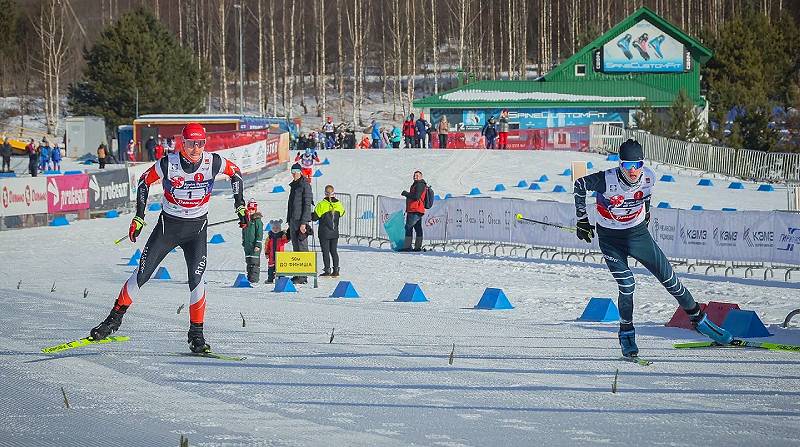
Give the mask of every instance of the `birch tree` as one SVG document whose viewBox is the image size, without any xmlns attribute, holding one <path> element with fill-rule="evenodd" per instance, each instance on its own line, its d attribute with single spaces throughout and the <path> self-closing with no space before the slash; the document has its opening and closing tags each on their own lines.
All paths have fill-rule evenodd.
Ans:
<svg viewBox="0 0 800 447">
<path fill-rule="evenodd" d="M 71 38 L 71 33 L 68 37 L 65 24 L 66 8 L 65 4 L 58 0 L 45 0 L 41 5 L 38 21 L 34 26 L 36 33 L 39 38 L 41 54 L 36 69 L 42 77 L 45 120 L 48 134 L 56 134 L 59 129 L 59 120 L 61 113 L 60 101 L 61 95 L 62 74 L 67 60 L 70 54 L 69 42 Z"/>
</svg>

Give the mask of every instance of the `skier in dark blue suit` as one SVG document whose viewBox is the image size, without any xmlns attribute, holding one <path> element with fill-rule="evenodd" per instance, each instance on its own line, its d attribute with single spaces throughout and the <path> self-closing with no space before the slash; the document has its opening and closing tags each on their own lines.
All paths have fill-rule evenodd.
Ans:
<svg viewBox="0 0 800 447">
<path fill-rule="evenodd" d="M 635 286 L 634 276 L 628 265 L 628 256 L 636 259 L 656 277 L 686 312 L 697 331 L 722 344 L 731 343 L 732 334 L 710 321 L 690 293 L 677 278 L 669 262 L 648 231 L 651 191 L 655 182 L 655 174 L 645 166 L 642 146 L 630 138 L 619 147 L 620 163 L 618 167 L 594 173 L 578 179 L 574 185 L 574 198 L 578 220 L 576 237 L 590 243 L 594 234 L 594 227 L 589 224 L 585 200 L 587 191 L 596 191 L 598 217 L 596 222 L 600 248 L 606 263 L 618 285 L 619 290 L 618 301 L 620 316 L 619 339 L 623 355 L 627 357 L 636 357 L 638 353 L 633 322 L 633 298 Z"/>
</svg>

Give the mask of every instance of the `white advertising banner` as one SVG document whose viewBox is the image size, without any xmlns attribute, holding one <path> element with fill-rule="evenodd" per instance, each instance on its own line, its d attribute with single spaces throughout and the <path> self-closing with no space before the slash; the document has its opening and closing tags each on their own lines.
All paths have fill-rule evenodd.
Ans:
<svg viewBox="0 0 800 447">
<path fill-rule="evenodd" d="M 153 162 L 147 162 L 143 163 L 132 163 L 128 165 L 129 193 L 129 197 L 131 201 L 136 201 L 136 197 L 139 178 L 146 170 L 154 164 Z M 150 197 L 163 194 L 163 186 L 159 181 L 150 185 L 149 192 Z"/>
<path fill-rule="evenodd" d="M 446 235 L 447 201 L 443 200 L 436 200 L 432 208 L 427 210 L 423 218 L 423 234 L 425 240 L 446 240 Z M 380 223 L 378 226 L 378 236 L 386 239 L 387 235 L 383 225 L 389 218 L 390 215 L 396 212 L 405 210 L 405 199 L 380 196 L 378 198 L 378 211 L 380 218 Z"/>
<path fill-rule="evenodd" d="M 680 258 L 681 256 L 680 248 L 678 244 L 679 234 L 679 209 L 665 209 L 652 207 L 651 210 L 651 218 L 649 226 L 649 230 L 653 238 L 667 257 Z"/>
<path fill-rule="evenodd" d="M 252 143 L 227 149 L 217 150 L 213 152 L 223 156 L 238 166 L 243 174 L 256 172 L 266 167 L 267 163 L 267 140 L 261 140 Z M 227 178 L 226 175 L 221 177 Z"/>
<path fill-rule="evenodd" d="M 47 181 L 45 177 L 33 177 L 29 178 L 6 178 L 0 181 L 0 216 L 13 216 L 31 214 L 48 213 L 48 208 Z"/>
<path fill-rule="evenodd" d="M 800 265 L 800 214 L 796 213 L 774 211 L 772 213 L 773 231 L 772 238 L 774 239 L 773 262 L 785 264 Z"/>
<path fill-rule="evenodd" d="M 458 197 L 444 201 L 447 207 L 448 218 L 447 233 L 448 239 L 481 241 L 510 242 L 511 238 L 511 229 L 513 222 L 511 199 L 473 198 Z"/>
<path fill-rule="evenodd" d="M 523 221 L 515 221 L 513 232 L 513 242 L 541 246 L 560 247 L 576 249 L 599 249 L 596 238 L 589 244 L 577 238 L 575 232 L 548 225 Z M 550 201 L 514 201 L 514 214 L 519 213 L 524 217 L 546 223 L 568 227 L 575 227 L 577 221 L 574 204 Z M 593 215 L 594 211 L 593 207 L 587 207 L 591 223 L 595 220 Z"/>
</svg>

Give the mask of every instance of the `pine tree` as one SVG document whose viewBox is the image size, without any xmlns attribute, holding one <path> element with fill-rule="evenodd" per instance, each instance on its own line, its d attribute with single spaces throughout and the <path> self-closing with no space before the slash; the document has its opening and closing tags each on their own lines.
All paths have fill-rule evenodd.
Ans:
<svg viewBox="0 0 800 447">
<path fill-rule="evenodd" d="M 667 133 L 670 137 L 685 141 L 701 141 L 705 139 L 705 129 L 703 124 L 695 110 L 695 106 L 684 89 L 681 89 L 670 109 L 668 113 L 669 119 L 669 123 L 667 129 Z"/>
<path fill-rule="evenodd" d="M 83 80 L 70 86 L 68 97 L 72 114 L 103 116 L 109 128 L 129 122 L 136 116 L 136 95 L 138 89 L 139 113 L 195 113 L 201 111 L 209 84 L 207 71 L 200 71 L 193 61 L 193 56 L 190 48 L 182 48 L 173 34 L 147 10 L 137 9 L 122 16 L 116 23 L 105 29 L 92 48 L 83 53 L 87 63 Z"/>
<path fill-rule="evenodd" d="M 636 126 L 639 129 L 657 135 L 661 135 L 663 131 L 663 128 L 661 120 L 657 115 L 651 104 L 645 100 L 640 105 L 640 110 L 636 112 L 635 118 Z"/>
<path fill-rule="evenodd" d="M 741 128 L 742 144 L 745 149 L 765 151 L 769 151 L 775 148 L 778 140 L 778 133 L 770 127 L 771 109 L 765 103 L 745 110 L 745 112 L 734 120 Z"/>
</svg>

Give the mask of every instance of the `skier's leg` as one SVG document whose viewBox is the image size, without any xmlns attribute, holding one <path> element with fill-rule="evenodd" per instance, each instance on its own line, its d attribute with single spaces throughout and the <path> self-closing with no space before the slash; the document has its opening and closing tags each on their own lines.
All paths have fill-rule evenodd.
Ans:
<svg viewBox="0 0 800 447">
<path fill-rule="evenodd" d="M 635 280 L 627 262 L 628 253 L 626 241 L 622 239 L 599 237 L 599 245 L 606 263 L 618 285 L 618 305 L 620 316 L 620 326 L 618 336 L 623 356 L 635 356 L 639 353 L 635 340 L 635 329 L 633 323 L 633 297 L 635 289 Z"/>
<path fill-rule="evenodd" d="M 167 232 L 162 217 L 158 222 L 151 234 L 142 252 L 138 267 L 123 285 L 108 317 L 99 325 L 90 331 L 90 336 L 96 340 L 104 338 L 116 331 L 119 327 L 124 314 L 133 301 L 139 297 L 140 287 L 145 284 L 163 259 L 176 245 L 175 239 L 172 231 Z"/>
<path fill-rule="evenodd" d="M 203 334 L 203 328 L 206 303 L 206 295 L 204 275 L 207 264 L 207 232 L 205 222 L 191 239 L 185 240 L 180 245 L 184 253 L 188 274 L 188 283 L 190 291 L 190 304 L 189 308 L 190 328 L 188 332 L 188 341 L 190 350 L 197 353 L 209 351 L 210 347 L 205 341 Z"/>
</svg>

